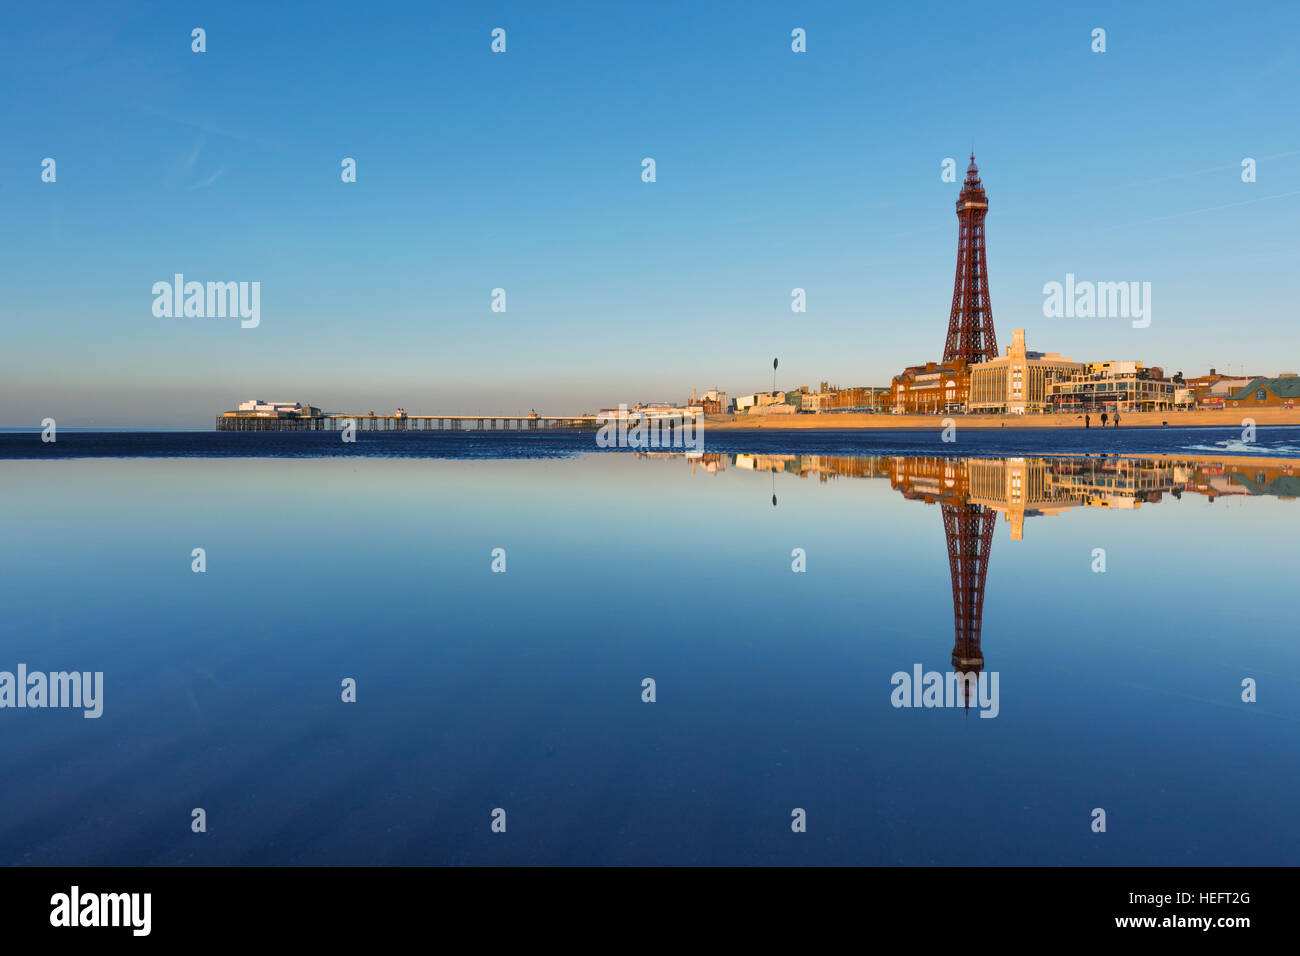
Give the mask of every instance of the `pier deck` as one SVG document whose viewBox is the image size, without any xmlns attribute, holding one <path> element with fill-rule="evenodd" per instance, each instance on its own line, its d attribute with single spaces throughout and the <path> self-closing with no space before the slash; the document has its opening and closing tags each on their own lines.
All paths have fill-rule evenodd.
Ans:
<svg viewBox="0 0 1300 956">
<path fill-rule="evenodd" d="M 434 416 L 412 415 L 380 415 L 332 413 L 316 417 L 279 417 L 226 414 L 216 416 L 216 429 L 224 431 L 315 431 L 336 432 L 344 430 L 349 422 L 353 422 L 357 431 L 534 431 L 596 431 L 600 426 L 595 416 L 522 416 L 448 415 Z"/>
</svg>

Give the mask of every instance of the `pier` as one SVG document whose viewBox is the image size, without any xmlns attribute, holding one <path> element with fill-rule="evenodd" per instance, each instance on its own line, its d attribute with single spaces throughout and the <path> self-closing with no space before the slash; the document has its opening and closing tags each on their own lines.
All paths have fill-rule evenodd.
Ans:
<svg viewBox="0 0 1300 956">
<path fill-rule="evenodd" d="M 335 413 L 313 416 L 250 415 L 228 412 L 216 417 L 216 429 L 222 431 L 308 431 L 341 432 L 353 421 L 358 432 L 384 432 L 549 431 L 596 431 L 602 426 L 594 415 L 560 417 L 556 416 L 442 415 L 429 416 L 401 414 L 351 414 Z"/>
</svg>

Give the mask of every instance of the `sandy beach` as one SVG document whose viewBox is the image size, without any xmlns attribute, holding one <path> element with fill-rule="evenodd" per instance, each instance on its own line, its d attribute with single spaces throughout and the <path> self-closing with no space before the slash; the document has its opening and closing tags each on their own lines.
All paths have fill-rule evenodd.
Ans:
<svg viewBox="0 0 1300 956">
<path fill-rule="evenodd" d="M 705 427 L 716 429 L 800 429 L 940 429 L 943 415 L 914 415 L 813 413 L 808 414 L 758 415 L 710 415 L 705 418 Z M 1290 409 L 1279 407 L 1241 407 L 1233 409 L 1168 412 L 1143 412 L 1123 413 L 1120 417 L 1120 428 L 1240 427 L 1246 418 L 1252 419 L 1257 426 L 1278 425 L 1300 426 L 1300 408 Z M 1084 428 L 1083 415 L 958 415 L 951 416 L 959 428 Z M 1100 427 L 1099 416 L 1093 416 L 1092 428 Z"/>
</svg>

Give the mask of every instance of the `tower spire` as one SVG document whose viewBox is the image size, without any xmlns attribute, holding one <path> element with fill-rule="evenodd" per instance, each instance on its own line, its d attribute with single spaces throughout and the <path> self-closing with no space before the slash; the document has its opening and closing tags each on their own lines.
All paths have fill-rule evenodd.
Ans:
<svg viewBox="0 0 1300 956">
<path fill-rule="evenodd" d="M 989 298 L 984 223 L 988 208 L 987 197 L 981 182 L 972 147 L 966 178 L 956 204 L 956 210 L 959 221 L 958 254 L 950 319 L 943 356 L 944 362 L 960 361 L 968 364 L 997 358 L 998 354 Z"/>
</svg>

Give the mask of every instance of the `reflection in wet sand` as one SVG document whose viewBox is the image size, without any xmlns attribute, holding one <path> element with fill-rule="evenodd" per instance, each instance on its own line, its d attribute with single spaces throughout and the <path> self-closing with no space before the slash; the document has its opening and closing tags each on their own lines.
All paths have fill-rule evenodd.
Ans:
<svg viewBox="0 0 1300 956">
<path fill-rule="evenodd" d="M 953 671 L 977 678 L 984 665 L 981 643 L 983 603 L 994 528 L 1000 512 L 1010 527 L 1010 539 L 1022 540 L 1025 518 L 1057 514 L 1074 507 L 1137 509 L 1144 503 L 1158 503 L 1166 492 L 1178 499 L 1185 493 L 1202 494 L 1212 501 L 1221 495 L 1268 495 L 1290 500 L 1300 496 L 1300 479 L 1295 462 L 1172 457 L 1066 456 L 1047 458 L 944 458 L 932 457 L 708 454 L 688 457 L 692 469 L 713 473 L 731 468 L 818 477 L 822 481 L 843 477 L 888 479 L 904 498 L 940 505 L 950 569 L 954 617 Z M 973 681 L 966 681 L 968 709 Z"/>
</svg>

